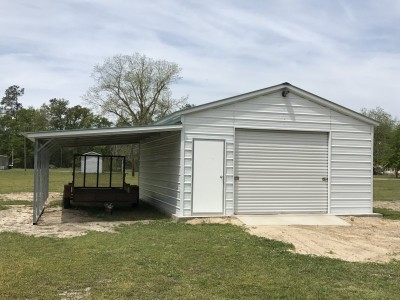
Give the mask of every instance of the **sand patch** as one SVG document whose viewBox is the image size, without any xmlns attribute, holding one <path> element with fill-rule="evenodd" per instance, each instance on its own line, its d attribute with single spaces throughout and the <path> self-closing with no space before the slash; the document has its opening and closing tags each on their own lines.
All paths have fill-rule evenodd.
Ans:
<svg viewBox="0 0 400 300">
<path fill-rule="evenodd" d="M 393 259 L 400 260 L 400 221 L 383 219 L 378 217 L 341 217 L 351 226 L 313 226 L 289 225 L 273 226 L 269 225 L 263 226 L 245 226 L 246 230 L 251 234 L 258 236 L 281 241 L 293 244 L 295 248 L 293 252 L 301 254 L 306 254 L 329 257 L 354 262 L 388 262 Z M 219 224 L 231 224 L 240 226 L 244 226 L 241 221 L 233 217 L 228 217 L 224 218 L 196 218 L 187 220 L 186 222 L 193 225 L 214 223 Z"/>
<path fill-rule="evenodd" d="M 5 200 L 5 201 L 22 200 L 29 201 L 33 201 L 33 193 L 29 192 L 24 192 L 20 193 L 16 193 L 4 194 L 0 194 L 0 201 Z M 48 202 L 56 201 L 58 200 L 62 200 L 62 193 L 52 192 L 50 192 L 49 195 Z"/>
<path fill-rule="evenodd" d="M 192 218 L 187 220 L 186 223 L 194 225 L 203 224 L 230 224 L 240 226 L 244 225 L 243 224 L 241 221 L 234 217 L 212 217 L 210 218 L 207 217 L 203 218 Z"/>
<path fill-rule="evenodd" d="M 398 201 L 374 201 L 374 207 L 379 208 L 390 209 L 398 211 L 400 211 L 400 200 L 396 200 Z"/>
<path fill-rule="evenodd" d="M 85 211 L 72 209 L 68 210 L 65 210 L 60 207 L 52 208 L 46 208 L 38 224 L 39 225 L 32 225 L 32 207 L 21 205 L 9 206 L 9 209 L 0 211 L 0 232 L 17 232 L 29 235 L 38 236 L 46 236 L 62 238 L 67 238 L 85 235 L 90 231 L 108 232 L 112 233 L 116 232 L 115 229 L 122 224 L 132 224 L 139 221 L 100 221 L 97 219 L 89 216 Z"/>
<path fill-rule="evenodd" d="M 88 288 L 78 290 L 66 291 L 60 292 L 59 295 L 61 298 L 61 300 L 76 299 L 82 299 L 86 298 L 90 296 L 91 287 L 86 287 Z"/>
<path fill-rule="evenodd" d="M 247 228 L 250 233 L 259 236 L 291 243 L 295 246 L 294 253 L 309 254 L 334 258 L 355 262 L 388 262 L 393 259 L 400 260 L 400 221 L 390 220 L 374 217 L 344 217 L 343 219 L 352 225 L 348 227 L 330 226 L 260 226 Z"/>
</svg>

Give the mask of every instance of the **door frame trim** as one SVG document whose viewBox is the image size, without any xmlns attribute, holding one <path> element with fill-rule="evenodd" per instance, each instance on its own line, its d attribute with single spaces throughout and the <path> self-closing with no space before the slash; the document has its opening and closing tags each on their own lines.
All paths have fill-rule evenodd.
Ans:
<svg viewBox="0 0 400 300">
<path fill-rule="evenodd" d="M 226 140 L 224 139 L 213 139 L 193 138 L 192 141 L 193 145 L 192 150 L 192 164 L 191 185 L 191 214 L 192 216 L 213 215 L 217 216 L 218 215 L 225 215 L 225 185 L 226 169 L 225 171 L 226 165 L 225 161 L 226 155 Z M 219 141 L 223 142 L 223 172 L 222 177 L 223 175 L 222 181 L 223 179 L 222 190 L 222 211 L 220 212 L 212 212 L 214 213 L 206 212 L 199 212 L 193 213 L 194 193 L 194 186 L 193 182 L 194 182 L 195 159 L 194 153 L 195 155 L 195 141 Z"/>
</svg>

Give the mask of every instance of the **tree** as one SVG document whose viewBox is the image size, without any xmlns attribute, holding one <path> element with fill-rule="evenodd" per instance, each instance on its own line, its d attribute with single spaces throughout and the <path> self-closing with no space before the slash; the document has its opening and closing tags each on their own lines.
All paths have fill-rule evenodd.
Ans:
<svg viewBox="0 0 400 300">
<path fill-rule="evenodd" d="M 158 119 L 163 117 L 177 109 L 186 103 L 187 97 L 179 99 L 173 99 L 170 86 L 181 79 L 180 74 L 181 70 L 177 64 L 163 60 L 155 60 L 139 53 L 131 55 L 119 55 L 106 59 L 104 63 L 95 66 L 92 76 L 96 84 L 89 89 L 85 97 L 86 101 L 95 108 L 101 108 L 102 112 L 117 117 L 117 123 L 121 125 L 142 125 L 149 124 Z"/>
<path fill-rule="evenodd" d="M 397 179 L 398 177 L 398 172 L 400 169 L 400 125 L 397 125 L 393 131 L 392 132 L 388 141 L 388 145 L 387 150 L 385 154 L 384 162 L 386 167 L 394 168 L 395 170 L 395 175 Z"/>
<path fill-rule="evenodd" d="M 93 114 L 89 108 L 80 106 L 79 104 L 68 109 L 65 117 L 66 125 L 66 129 L 92 128 L 109 127 L 113 124 L 109 120 L 103 117 Z"/>
<path fill-rule="evenodd" d="M 54 98 L 49 100 L 49 104 L 43 104 L 41 108 L 46 114 L 49 122 L 49 130 L 62 130 L 77 129 L 90 128 L 109 127 L 113 124 L 109 120 L 101 116 L 96 115 L 91 112 L 89 108 L 78 105 L 69 108 L 69 101 L 64 99 L 58 99 Z"/>
<path fill-rule="evenodd" d="M 180 107 L 180 110 L 185 110 L 193 108 L 197 105 L 194 104 L 187 103 L 185 104 Z"/>
<path fill-rule="evenodd" d="M 32 107 L 26 108 L 28 109 L 22 108 L 16 112 L 15 116 L 11 116 L 11 114 L 5 114 L 0 119 L 0 154 L 14 155 L 14 161 L 12 162 L 15 167 L 22 167 L 24 160 L 24 146 L 26 146 L 27 156 L 27 167 L 33 167 L 33 153 L 34 143 L 24 143 L 24 137 L 19 133 L 23 132 L 42 131 L 48 129 L 48 123 L 45 114 L 41 111 Z"/>
<path fill-rule="evenodd" d="M 387 159 L 389 148 L 389 140 L 391 136 L 393 130 L 395 126 L 396 120 L 388 113 L 384 111 L 381 107 L 377 107 L 377 108 L 369 110 L 365 108 L 361 109 L 362 114 L 375 120 L 380 124 L 375 128 L 374 133 L 374 164 L 384 166 L 387 161 Z"/>
<path fill-rule="evenodd" d="M 41 109 L 46 113 L 49 124 L 49 129 L 54 130 L 65 130 L 66 128 L 65 120 L 67 113 L 68 109 L 69 101 L 64 99 L 58 99 L 54 98 L 49 100 L 49 104 L 42 104 Z"/>
<path fill-rule="evenodd" d="M 48 104 L 43 104 L 40 110 L 44 112 L 49 123 L 48 130 L 62 130 L 79 129 L 92 128 L 109 127 L 113 124 L 109 120 L 101 116 L 93 114 L 89 108 L 78 105 L 71 107 L 69 105 L 69 101 L 65 99 L 52 98 Z M 60 155 L 54 154 L 50 159 L 50 163 L 61 167 L 70 165 L 66 162 L 72 161 L 73 155 L 72 149 L 61 149 Z M 82 147 L 77 149 L 80 152 L 85 152 L 91 150 L 91 147 Z"/>
<path fill-rule="evenodd" d="M 19 135 L 21 131 L 21 124 L 18 120 L 18 115 L 22 108 L 22 104 L 18 102 L 18 98 L 24 94 L 24 89 L 16 85 L 13 85 L 6 89 L 5 94 L 0 103 L 0 131 L 0 138 L 1 142 L 0 151 L 7 154 L 12 157 L 11 164 L 14 164 L 14 149 L 18 149 L 18 144 L 21 139 Z"/>
<path fill-rule="evenodd" d="M 22 109 L 22 104 L 18 102 L 18 98 L 23 95 L 24 95 L 24 88 L 20 88 L 20 87 L 16 85 L 12 85 L 14 86 L 10 86 L 5 92 L 5 95 L 0 103 L 1 105 L 0 109 L 15 118 L 18 110 Z"/>
</svg>

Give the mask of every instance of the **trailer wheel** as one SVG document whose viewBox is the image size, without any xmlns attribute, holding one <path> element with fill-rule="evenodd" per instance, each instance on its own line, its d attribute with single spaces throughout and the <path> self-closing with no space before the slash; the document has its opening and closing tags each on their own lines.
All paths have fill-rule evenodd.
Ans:
<svg viewBox="0 0 400 300">
<path fill-rule="evenodd" d="M 64 209 L 68 209 L 71 208 L 70 198 L 66 197 L 63 197 L 63 207 Z"/>
</svg>

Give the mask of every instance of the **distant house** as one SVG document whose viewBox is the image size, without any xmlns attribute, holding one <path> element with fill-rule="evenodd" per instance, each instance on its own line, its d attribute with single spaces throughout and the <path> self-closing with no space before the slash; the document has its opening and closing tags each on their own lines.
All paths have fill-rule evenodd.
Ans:
<svg viewBox="0 0 400 300">
<path fill-rule="evenodd" d="M 99 173 L 102 173 L 102 159 L 101 154 L 94 152 L 90 152 L 84 153 L 81 157 L 81 171 L 82 173 L 86 171 L 86 173 L 97 173 L 97 165 L 98 167 Z"/>
<path fill-rule="evenodd" d="M 0 155 L 0 170 L 4 170 L 8 169 L 9 165 L 9 161 L 8 156 L 4 155 Z"/>
</svg>

